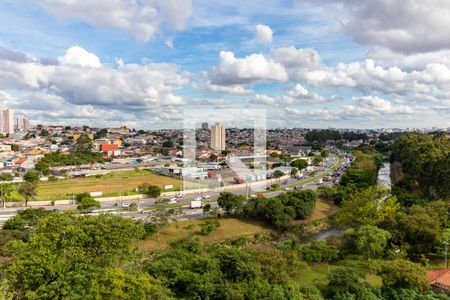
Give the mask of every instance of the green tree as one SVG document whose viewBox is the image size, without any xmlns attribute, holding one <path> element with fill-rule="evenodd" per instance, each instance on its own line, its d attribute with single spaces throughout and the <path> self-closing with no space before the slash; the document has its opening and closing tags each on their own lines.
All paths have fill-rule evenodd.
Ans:
<svg viewBox="0 0 450 300">
<path fill-rule="evenodd" d="M 207 214 L 211 209 L 211 204 L 207 203 L 204 205 L 203 206 L 203 214 Z"/>
<path fill-rule="evenodd" d="M 358 254 L 363 255 L 366 259 L 375 258 L 380 258 L 383 254 L 385 248 L 391 235 L 389 232 L 371 225 L 366 225 L 356 229 L 350 229 L 346 231 L 344 235 L 346 242 L 346 246 L 351 249 Z"/>
<path fill-rule="evenodd" d="M 297 159 L 299 160 L 295 160 L 290 163 L 291 166 L 297 168 L 299 170 L 301 170 L 307 167 L 308 166 L 308 162 L 307 161 L 302 159 Z"/>
<path fill-rule="evenodd" d="M 278 170 L 277 170 L 273 173 L 273 177 L 275 178 L 279 178 L 285 175 L 284 174 L 282 171 Z"/>
<path fill-rule="evenodd" d="M 18 192 L 24 197 L 25 201 L 25 206 L 27 206 L 29 201 L 31 201 L 35 199 L 37 195 L 37 184 L 34 182 L 23 182 L 19 187 L 19 188 Z"/>
<path fill-rule="evenodd" d="M 301 246 L 298 251 L 302 260 L 303 260 L 309 263 L 328 263 L 337 259 L 339 255 L 339 249 L 335 246 L 329 243 L 324 240 L 318 240 L 320 241 L 315 241 Z"/>
<path fill-rule="evenodd" d="M 386 190 L 376 187 L 370 187 L 351 195 L 342 202 L 342 209 L 337 216 L 337 220 L 340 224 L 348 226 L 373 225 L 378 224 L 387 218 L 396 214 L 400 207 L 395 198 L 393 197 L 385 198 L 389 194 Z"/>
<path fill-rule="evenodd" d="M 156 198 L 160 196 L 161 194 L 161 188 L 157 186 L 153 185 L 149 185 L 146 192 L 147 195 L 153 198 Z"/>
<path fill-rule="evenodd" d="M 227 215 L 235 214 L 239 214 L 242 210 L 244 200 L 243 196 L 234 194 L 229 192 L 221 192 L 217 200 L 218 205 L 224 210 L 226 211 Z"/>
<path fill-rule="evenodd" d="M 38 182 L 39 180 L 39 173 L 34 171 L 28 170 L 30 171 L 27 171 L 23 178 L 25 182 Z"/>
<path fill-rule="evenodd" d="M 8 219 L 3 226 L 3 229 L 12 230 L 20 230 L 20 231 L 36 226 L 36 225 L 40 219 L 52 213 L 52 211 L 46 210 L 43 208 L 30 208 L 18 211 L 17 215 Z"/>
<path fill-rule="evenodd" d="M 292 168 L 290 173 L 292 177 L 296 176 L 298 172 L 298 169 L 296 168 Z"/>
<path fill-rule="evenodd" d="M 323 158 L 318 156 L 315 156 L 313 159 L 313 164 L 317 166 L 318 165 L 323 161 Z"/>
<path fill-rule="evenodd" d="M 108 270 L 115 267 L 126 266 L 122 270 L 127 274 L 137 276 L 127 281 L 140 282 L 138 278 L 143 274 L 132 267 L 137 265 L 139 259 L 134 244 L 145 235 L 142 224 L 137 224 L 126 218 L 101 215 L 97 217 L 78 216 L 66 211 L 66 213 L 50 214 L 38 221 L 28 242 L 15 241 L 11 244 L 12 254 L 11 262 L 5 270 L 6 277 L 16 299 L 81 299 L 96 293 L 99 289 L 99 282 L 108 278 Z M 147 298 L 151 296 L 150 292 L 145 292 Z M 118 285 L 123 286 L 122 282 Z"/>
<path fill-rule="evenodd" d="M 0 181 L 11 181 L 13 180 L 13 176 L 9 173 L 0 173 Z"/>
<path fill-rule="evenodd" d="M 377 272 L 378 275 L 381 276 L 383 282 L 383 286 L 399 289 L 401 288 L 408 289 L 416 289 L 418 290 L 427 289 L 429 286 L 426 276 L 426 271 L 424 267 L 419 264 L 414 263 L 408 260 L 398 259 L 399 260 L 386 261 L 382 262 Z"/>
<path fill-rule="evenodd" d="M 15 189 L 15 184 L 10 183 L 4 184 L 0 184 L 0 195 L 2 202 L 2 207 L 5 207 L 6 205 L 6 201 L 11 198 L 13 193 Z"/>
<path fill-rule="evenodd" d="M 352 269 L 346 268 L 338 268 L 329 272 L 328 277 L 328 283 L 324 291 L 324 292 L 328 299 L 373 299 L 373 300 L 378 299 L 374 294 L 372 289 L 370 287 L 365 281 L 361 274 Z"/>
<path fill-rule="evenodd" d="M 79 154 L 91 154 L 93 150 L 94 145 L 88 134 L 82 133 L 76 141 L 75 146 L 75 152 Z"/>
<path fill-rule="evenodd" d="M 433 209 L 432 205 L 428 206 L 420 206 L 416 205 L 404 211 L 401 211 L 387 219 L 380 226 L 391 233 L 393 242 L 398 245 L 409 245 L 407 250 L 409 255 L 423 254 L 427 254 L 432 251 L 437 240 L 441 234 L 443 225 L 438 213 Z"/>
<path fill-rule="evenodd" d="M 77 209 L 81 211 L 92 210 L 95 208 L 100 208 L 101 206 L 100 202 L 94 199 L 93 197 L 89 196 L 84 196 L 86 197 L 82 197 L 78 202 L 78 204 Z"/>
</svg>

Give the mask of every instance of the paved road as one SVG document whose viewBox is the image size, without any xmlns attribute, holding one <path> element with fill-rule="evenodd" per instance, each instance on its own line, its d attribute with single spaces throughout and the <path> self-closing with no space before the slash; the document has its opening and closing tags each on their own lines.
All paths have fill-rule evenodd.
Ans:
<svg viewBox="0 0 450 300">
<path fill-rule="evenodd" d="M 135 219 L 146 219 L 153 210 L 151 208 L 156 206 L 156 200 L 153 198 L 144 198 L 134 201 L 116 201 L 102 202 L 102 207 L 90 214 L 107 213 L 116 214 Z M 195 194 L 187 194 L 182 197 L 181 203 L 186 204 L 182 206 L 178 206 L 181 204 L 173 205 L 181 208 L 181 214 L 176 216 L 177 219 L 194 219 L 204 217 L 202 209 L 189 209 L 189 203 L 197 197 L 202 196 L 207 196 L 211 203 L 212 207 L 217 207 L 217 203 L 213 200 L 219 197 L 219 192 L 207 192 L 209 193 Z M 5 208 L 0 210 L 0 226 L 9 218 L 17 214 L 17 211 L 25 208 Z M 72 204 L 70 205 L 64 205 L 46 206 L 45 209 L 50 210 L 64 211 L 74 209 L 76 209 L 76 204 Z M 296 185 L 308 179 L 308 177 L 304 177 L 299 179 L 293 178 L 281 182 L 280 187 Z M 330 185 L 331 182 L 319 184 L 317 178 L 316 181 L 303 185 L 302 186 L 303 189 L 311 189 L 315 190 L 319 185 Z M 334 159 L 329 161 L 328 165 L 316 169 L 316 173 L 320 173 L 326 171 L 337 163 L 337 159 L 335 156 Z M 139 209 L 138 211 L 130 211 L 121 208 L 123 204 L 128 204 L 135 201 L 138 205 Z M 284 188 L 276 191 L 264 193 L 265 197 L 274 197 L 284 192 Z M 244 195 L 248 192 L 244 187 L 243 189 L 231 190 L 232 193 L 240 195 Z"/>
</svg>

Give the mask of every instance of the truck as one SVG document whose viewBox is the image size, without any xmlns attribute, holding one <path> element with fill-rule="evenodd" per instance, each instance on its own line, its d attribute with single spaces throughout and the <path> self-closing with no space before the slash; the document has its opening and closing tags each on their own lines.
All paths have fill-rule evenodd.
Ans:
<svg viewBox="0 0 450 300">
<path fill-rule="evenodd" d="M 190 201 L 190 208 L 192 209 L 201 208 L 202 206 L 202 201 L 200 200 L 192 200 L 194 201 Z"/>
</svg>

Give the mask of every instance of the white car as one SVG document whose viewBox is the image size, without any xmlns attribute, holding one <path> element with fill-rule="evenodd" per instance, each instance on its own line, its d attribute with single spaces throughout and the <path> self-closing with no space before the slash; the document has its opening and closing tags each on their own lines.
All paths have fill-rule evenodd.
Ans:
<svg viewBox="0 0 450 300">
<path fill-rule="evenodd" d="M 203 199 L 210 199 L 210 196 L 209 195 L 205 195 L 204 194 Z"/>
<path fill-rule="evenodd" d="M 198 196 L 194 198 L 194 201 L 201 201 L 202 199 L 202 197 Z"/>
<path fill-rule="evenodd" d="M 129 208 L 130 206 L 130 204 L 128 203 L 124 203 L 123 205 L 122 203 L 122 208 Z"/>
</svg>

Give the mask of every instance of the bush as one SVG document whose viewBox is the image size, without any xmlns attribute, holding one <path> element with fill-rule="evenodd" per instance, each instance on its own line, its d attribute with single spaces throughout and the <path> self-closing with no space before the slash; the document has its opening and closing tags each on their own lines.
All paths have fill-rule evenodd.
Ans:
<svg viewBox="0 0 450 300">
<path fill-rule="evenodd" d="M 161 188 L 160 188 L 157 186 L 153 185 L 149 185 L 146 192 L 147 195 L 153 198 L 156 198 L 160 196 L 161 194 Z"/>
<path fill-rule="evenodd" d="M 81 211 L 88 210 L 92 210 L 92 209 L 101 207 L 101 206 L 100 202 L 96 200 L 92 197 L 90 196 L 89 196 L 81 198 L 78 202 L 79 202 L 77 209 Z"/>
<path fill-rule="evenodd" d="M 202 225 L 201 226 L 200 233 L 203 235 L 207 235 L 211 233 L 217 229 L 220 225 L 220 223 L 217 219 L 213 218 L 215 219 L 206 219 Z"/>
</svg>

